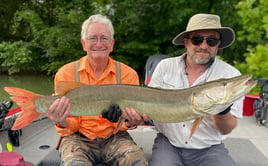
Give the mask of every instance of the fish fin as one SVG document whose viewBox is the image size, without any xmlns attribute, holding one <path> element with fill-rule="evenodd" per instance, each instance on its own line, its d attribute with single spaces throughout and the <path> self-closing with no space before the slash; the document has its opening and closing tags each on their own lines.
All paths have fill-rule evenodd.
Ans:
<svg viewBox="0 0 268 166">
<path fill-rule="evenodd" d="M 4 90 L 8 93 L 14 97 L 10 97 L 13 101 L 17 103 L 18 106 L 20 106 L 22 111 L 21 112 L 16 119 L 16 120 L 12 128 L 12 130 L 17 130 L 22 128 L 29 124 L 34 120 L 38 118 L 42 113 L 40 113 L 36 112 L 35 107 L 36 109 L 34 101 L 38 98 L 43 96 L 42 95 L 36 94 L 34 93 L 23 89 L 11 87 L 4 87 Z"/>
<path fill-rule="evenodd" d="M 56 83 L 55 90 L 55 94 L 58 95 L 64 95 L 71 90 L 73 90 L 74 89 L 82 86 L 86 84 L 80 83 L 82 82 L 66 81 L 60 81 L 57 85 Z"/>
<path fill-rule="evenodd" d="M 199 126 L 203 119 L 203 117 L 202 117 L 195 119 L 195 120 L 191 126 L 190 134 L 190 138 L 191 138 L 196 130 Z"/>
<path fill-rule="evenodd" d="M 125 121 L 125 120 L 126 119 L 121 116 L 118 121 L 118 124 L 116 128 L 114 129 L 113 134 L 116 134 L 120 129 Z"/>
</svg>

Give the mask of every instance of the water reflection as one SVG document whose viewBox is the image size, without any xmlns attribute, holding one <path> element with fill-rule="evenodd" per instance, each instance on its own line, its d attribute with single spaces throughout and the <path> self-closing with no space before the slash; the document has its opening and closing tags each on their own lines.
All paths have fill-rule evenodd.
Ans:
<svg viewBox="0 0 268 166">
<path fill-rule="evenodd" d="M 0 101 L 5 101 L 10 100 L 9 96 L 3 89 L 3 87 L 7 86 L 21 88 L 27 90 L 43 95 L 50 95 L 52 94 L 54 89 L 53 82 L 53 78 L 52 76 L 42 75 L 11 75 L 13 76 L 5 75 L 0 75 Z"/>
</svg>

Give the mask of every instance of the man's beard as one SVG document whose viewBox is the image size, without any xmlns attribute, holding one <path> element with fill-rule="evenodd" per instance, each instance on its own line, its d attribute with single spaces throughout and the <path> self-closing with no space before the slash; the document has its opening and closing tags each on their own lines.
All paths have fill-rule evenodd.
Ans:
<svg viewBox="0 0 268 166">
<path fill-rule="evenodd" d="M 215 57 L 216 56 L 207 50 L 196 49 L 192 54 L 188 52 L 188 54 L 192 61 L 196 64 L 201 65 L 205 65 L 211 62 L 212 61 L 214 61 Z M 210 55 L 211 56 L 201 56 L 201 58 L 197 58 L 196 54 L 194 53 L 198 52 L 201 51 Z"/>
</svg>

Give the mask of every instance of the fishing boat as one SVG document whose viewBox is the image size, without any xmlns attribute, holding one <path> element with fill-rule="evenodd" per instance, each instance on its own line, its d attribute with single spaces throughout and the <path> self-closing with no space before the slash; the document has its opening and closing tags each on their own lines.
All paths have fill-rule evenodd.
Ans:
<svg viewBox="0 0 268 166">
<path fill-rule="evenodd" d="M 6 112 L 5 110 L 5 115 L 0 114 L 0 152 L 11 151 L 21 154 L 24 158 L 24 160 L 29 162 L 37 166 L 56 166 L 60 165 L 60 159 L 58 151 L 56 149 L 57 143 L 58 145 L 59 136 L 54 127 L 54 124 L 47 118 L 43 115 L 29 125 L 19 130 L 13 131 L 10 130 L 18 114 L 22 110 L 18 107 Z M 246 114 L 243 119 L 239 121 L 238 127 L 234 130 L 224 142 L 226 147 L 238 166 L 268 166 L 268 151 L 266 147 L 268 146 L 268 128 L 262 125 L 262 126 L 257 125 L 254 114 Z M 151 156 L 153 143 L 157 133 L 152 122 L 144 125 L 139 125 L 136 129 L 128 131 L 136 143 L 141 147 L 148 158 Z M 244 107 L 251 107 L 243 110 L 253 109 L 252 106 L 244 103 Z M 158 56 L 155 56 L 158 62 L 162 59 Z M 145 79 L 145 87 L 149 81 Z M 146 73 L 148 79 L 151 73 Z M 1 119 L 4 122 L 1 126 Z M 165 56 L 160 56 L 164 58 L 169 58 Z M 152 67 L 157 65 L 147 65 Z M 100 166 L 105 164 L 97 164 Z M 155 60 L 151 61 L 155 63 Z"/>
<path fill-rule="evenodd" d="M 13 131 L 12 132 L 11 128 L 17 116 L 21 111 L 20 107 L 9 111 L 5 118 L 4 124 L 0 130 L 0 139 L 1 151 L 13 151 L 23 155 L 25 161 L 31 162 L 33 165 L 44 166 L 56 166 L 60 165 L 60 158 L 58 152 L 56 148 L 59 138 L 59 136 L 54 127 L 53 123 L 47 118 L 43 116 L 33 122 L 29 125 L 19 130 Z M 144 145 L 143 148 L 148 158 L 151 154 L 151 147 L 153 143 L 153 139 L 156 135 L 156 131 L 154 130 L 152 125 L 143 125 L 137 130 L 129 131 L 132 137 L 138 141 L 140 141 L 145 136 L 152 139 L 147 139 L 140 143 Z M 136 134 L 140 136 L 140 140 L 135 136 Z M 98 166 L 105 166 L 101 162 Z M 137 133 L 134 132 L 137 131 Z"/>
<path fill-rule="evenodd" d="M 31 162 L 35 166 L 60 166 L 60 158 L 57 150 L 56 149 L 59 137 L 51 121 L 45 117 L 40 118 L 29 125 L 18 131 L 19 145 L 13 147 L 12 151 L 16 152 L 22 155 L 25 161 Z M 251 166 L 255 165 L 262 166 L 267 166 L 268 164 L 267 154 L 268 138 L 268 128 L 263 126 L 258 126 L 255 120 L 254 116 L 245 116 L 240 122 L 236 130 L 226 139 L 225 144 L 229 152 L 236 162 L 238 166 Z M 139 146 L 143 148 L 143 150 L 149 159 L 152 151 L 152 147 L 155 137 L 157 133 L 155 130 L 153 125 L 141 125 L 136 129 L 128 131 L 133 138 Z M 11 141 L 8 135 L 8 129 L 3 129 L 15 120 L 10 120 L 17 115 L 8 115 L 13 117 L 9 117 L 5 123 L 0 131 L 0 142 L 2 147 L 2 151 L 7 151 L 7 143 Z M 97 166 L 104 166 L 102 163 Z"/>
</svg>

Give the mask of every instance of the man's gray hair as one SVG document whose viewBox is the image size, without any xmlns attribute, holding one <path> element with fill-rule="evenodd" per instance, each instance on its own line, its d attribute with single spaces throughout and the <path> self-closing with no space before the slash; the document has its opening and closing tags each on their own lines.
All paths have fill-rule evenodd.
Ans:
<svg viewBox="0 0 268 166">
<path fill-rule="evenodd" d="M 102 23 L 107 25 L 110 31 L 111 35 L 111 39 L 114 39 L 114 30 L 111 20 L 105 16 L 100 14 L 97 14 L 90 16 L 88 19 L 83 22 L 82 26 L 81 35 L 81 39 L 85 40 L 87 37 L 87 32 L 89 25 L 93 22 Z"/>
</svg>

